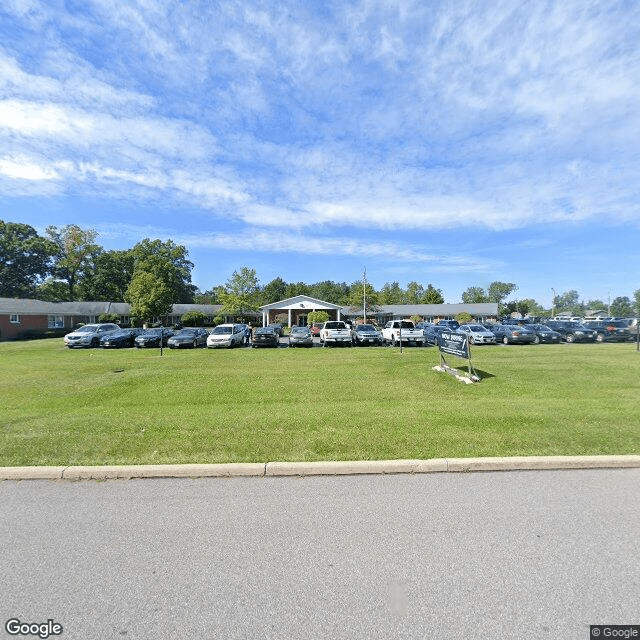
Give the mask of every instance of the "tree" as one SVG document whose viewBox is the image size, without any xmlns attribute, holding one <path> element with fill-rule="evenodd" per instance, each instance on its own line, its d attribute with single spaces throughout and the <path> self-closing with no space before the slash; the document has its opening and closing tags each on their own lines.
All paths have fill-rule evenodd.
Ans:
<svg viewBox="0 0 640 640">
<path fill-rule="evenodd" d="M 582 306 L 579 301 L 579 293 L 575 290 L 571 290 L 558 296 L 554 296 L 553 302 L 553 306 L 556 312 L 567 312 L 573 315 L 579 315 L 582 311 Z"/>
<path fill-rule="evenodd" d="M 623 317 L 628 317 L 633 315 L 633 309 L 631 301 L 628 297 L 624 296 L 625 297 L 616 297 L 611 304 L 610 311 L 612 316 Z"/>
<path fill-rule="evenodd" d="M 59 302 L 66 301 L 68 297 L 68 286 L 65 282 L 51 278 L 47 278 L 44 282 L 39 284 L 36 288 L 35 295 L 36 299 L 51 302 Z"/>
<path fill-rule="evenodd" d="M 98 233 L 91 229 L 83 229 L 77 225 L 71 224 L 59 229 L 55 226 L 51 225 L 46 228 L 46 232 L 50 239 L 57 247 L 57 252 L 53 274 L 58 279 L 67 283 L 67 299 L 73 301 L 76 297 L 76 283 L 84 274 L 91 262 L 91 258 L 95 256 L 102 249 L 94 243 Z"/>
<path fill-rule="evenodd" d="M 192 303 L 196 288 L 191 282 L 191 271 L 195 265 L 188 258 L 188 251 L 183 245 L 176 245 L 173 241 L 169 240 L 164 243 L 157 239 L 152 241 L 147 238 L 135 245 L 132 250 L 134 261 L 134 273 L 141 271 L 152 273 L 158 278 L 162 280 L 170 291 L 173 303 Z"/>
<path fill-rule="evenodd" d="M 259 282 L 256 274 L 256 270 L 244 267 L 239 271 L 234 271 L 232 275 L 227 281 L 223 291 L 220 292 L 220 297 L 224 312 L 230 315 L 241 315 L 248 312 L 257 310 L 260 303 L 260 295 Z"/>
<path fill-rule="evenodd" d="M 307 316 L 307 322 L 309 326 L 315 323 L 323 323 L 329 320 L 329 313 L 323 310 L 319 311 L 314 311 L 310 312 Z"/>
<path fill-rule="evenodd" d="M 86 270 L 78 284 L 78 290 L 82 300 L 105 301 L 111 301 L 120 302 L 124 300 L 124 296 L 133 276 L 135 259 L 132 250 L 118 251 L 113 250 L 99 253 L 93 258 L 93 268 Z"/>
<path fill-rule="evenodd" d="M 350 291 L 347 300 L 347 305 L 348 305 L 355 309 L 363 309 L 363 306 L 365 298 L 365 290 L 366 292 L 366 312 L 374 311 L 377 310 L 379 302 L 379 297 L 373 286 L 368 281 L 365 286 L 362 281 L 356 281 L 350 285 Z"/>
<path fill-rule="evenodd" d="M 301 295 L 311 295 L 311 286 L 303 282 L 299 282 L 297 283 L 288 283 L 285 290 L 285 299 L 295 297 Z"/>
<path fill-rule="evenodd" d="M 421 303 L 426 304 L 444 304 L 444 298 L 441 290 L 436 288 L 432 284 L 428 284 L 427 288 L 424 293 L 420 301 Z"/>
<path fill-rule="evenodd" d="M 407 284 L 407 288 L 405 294 L 405 299 L 407 304 L 420 304 L 425 294 L 425 291 L 423 286 L 415 281 L 412 281 Z"/>
<path fill-rule="evenodd" d="M 281 278 L 277 277 L 264 286 L 262 290 L 262 298 L 263 304 L 268 304 L 280 301 L 286 298 L 287 283 Z"/>
<path fill-rule="evenodd" d="M 200 311 L 194 310 L 186 313 L 181 316 L 181 321 L 184 326 L 189 327 L 199 327 L 203 326 L 205 318 L 205 314 Z"/>
<path fill-rule="evenodd" d="M 513 292 L 518 288 L 516 284 L 497 281 L 494 281 L 489 285 L 487 294 L 488 302 L 491 302 L 500 304 Z"/>
<path fill-rule="evenodd" d="M 467 324 L 473 321 L 473 316 L 467 312 L 462 312 L 456 315 L 456 320 L 457 320 L 459 324 Z"/>
<path fill-rule="evenodd" d="M 15 298 L 33 297 L 37 284 L 50 274 L 53 263 L 53 258 L 57 251 L 57 246 L 47 239 L 39 236 L 34 228 L 25 224 L 6 222 L 0 220 L 0 297 Z"/>
<path fill-rule="evenodd" d="M 479 287 L 468 287 L 462 294 L 462 302 L 467 304 L 484 303 L 489 302 L 488 296 L 483 288 Z"/>
<path fill-rule="evenodd" d="M 171 291 L 162 279 L 153 273 L 141 270 L 137 270 L 130 283 L 125 294 L 125 301 L 130 304 L 130 315 L 137 321 L 149 322 L 155 317 L 167 315 L 171 312 L 173 300 Z"/>
<path fill-rule="evenodd" d="M 387 281 L 383 286 L 378 295 L 378 301 L 380 304 L 393 305 L 406 304 L 406 297 L 405 293 L 398 282 L 388 283 Z"/>
<path fill-rule="evenodd" d="M 317 299 L 340 305 L 345 305 L 348 303 L 349 291 L 349 285 L 345 282 L 338 283 L 328 280 L 311 285 L 311 290 L 309 295 Z"/>
</svg>

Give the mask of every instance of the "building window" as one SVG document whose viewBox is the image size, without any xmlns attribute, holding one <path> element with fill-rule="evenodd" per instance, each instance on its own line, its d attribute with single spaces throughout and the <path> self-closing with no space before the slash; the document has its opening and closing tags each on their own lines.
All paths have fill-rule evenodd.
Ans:
<svg viewBox="0 0 640 640">
<path fill-rule="evenodd" d="M 10 323 L 16 324 L 20 324 L 20 316 L 17 314 L 10 314 Z"/>
<path fill-rule="evenodd" d="M 52 329 L 59 328 L 64 328 L 64 320 L 63 316 L 48 316 L 48 328 Z"/>
</svg>

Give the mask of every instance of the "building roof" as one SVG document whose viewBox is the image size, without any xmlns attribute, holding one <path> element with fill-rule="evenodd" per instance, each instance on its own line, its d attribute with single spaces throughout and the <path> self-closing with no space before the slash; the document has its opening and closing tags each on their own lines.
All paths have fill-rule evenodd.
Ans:
<svg viewBox="0 0 640 640">
<path fill-rule="evenodd" d="M 309 310 L 333 309 L 338 310 L 342 308 L 342 306 L 324 301 L 304 295 L 301 295 L 290 298 L 262 306 L 259 308 L 265 311 L 280 309 L 304 309 L 309 308 Z"/>
<path fill-rule="evenodd" d="M 497 316 L 498 312 L 498 303 L 477 303 L 473 304 L 459 303 L 444 303 L 446 304 L 382 305 L 378 305 L 375 310 L 368 310 L 366 315 L 389 315 L 409 317 L 413 315 L 424 316 L 436 316 L 449 315 L 454 316 L 465 311 L 472 315 L 487 316 Z M 348 307 L 342 307 L 342 314 L 348 316 L 358 316 L 363 315 L 363 308 Z"/>
</svg>

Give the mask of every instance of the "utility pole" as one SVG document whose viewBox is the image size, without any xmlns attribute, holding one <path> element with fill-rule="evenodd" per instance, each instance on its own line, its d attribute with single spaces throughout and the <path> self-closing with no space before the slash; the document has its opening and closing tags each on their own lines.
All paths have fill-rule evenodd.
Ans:
<svg viewBox="0 0 640 640">
<path fill-rule="evenodd" d="M 552 303 L 552 314 L 551 312 L 552 319 L 555 315 L 555 302 L 556 292 L 554 288 L 551 288 L 553 294 Z"/>
<path fill-rule="evenodd" d="M 364 268 L 363 279 L 363 310 L 364 324 L 368 323 L 367 322 L 366 315 L 366 267 Z"/>
</svg>

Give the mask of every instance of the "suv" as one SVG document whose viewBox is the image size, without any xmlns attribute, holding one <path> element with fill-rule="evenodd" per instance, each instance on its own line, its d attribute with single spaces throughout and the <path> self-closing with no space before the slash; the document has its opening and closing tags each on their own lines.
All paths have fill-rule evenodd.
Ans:
<svg viewBox="0 0 640 640">
<path fill-rule="evenodd" d="M 117 324 L 109 323 L 104 324 L 87 324 L 80 327 L 64 337 L 64 344 L 70 348 L 79 347 L 98 347 L 100 343 L 100 339 L 111 332 L 121 330 Z"/>
</svg>

